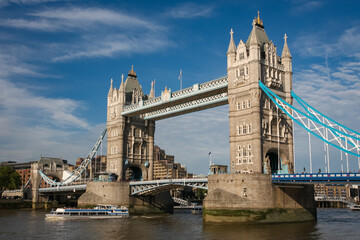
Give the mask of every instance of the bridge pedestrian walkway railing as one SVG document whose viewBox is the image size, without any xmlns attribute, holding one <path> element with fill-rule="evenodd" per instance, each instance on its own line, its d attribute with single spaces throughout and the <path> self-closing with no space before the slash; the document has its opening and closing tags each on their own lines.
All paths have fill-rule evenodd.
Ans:
<svg viewBox="0 0 360 240">
<path fill-rule="evenodd" d="M 187 88 L 171 93 L 169 97 L 165 98 L 161 96 L 151 99 L 145 101 L 141 101 L 135 104 L 129 105 L 124 107 L 122 115 L 126 116 L 130 116 L 140 114 L 152 112 L 152 111 L 161 109 L 163 107 L 169 107 L 188 102 L 192 102 L 192 101 L 215 95 L 219 95 L 221 93 L 227 92 L 227 88 L 228 84 L 227 76 L 226 76 L 200 84 L 195 84 L 191 87 Z M 209 99 L 207 99 L 210 105 Z"/>
<path fill-rule="evenodd" d="M 272 177 L 272 181 L 275 182 L 303 182 L 307 183 L 314 182 L 360 182 L 360 173 L 304 173 L 300 174 L 273 174 Z"/>
</svg>

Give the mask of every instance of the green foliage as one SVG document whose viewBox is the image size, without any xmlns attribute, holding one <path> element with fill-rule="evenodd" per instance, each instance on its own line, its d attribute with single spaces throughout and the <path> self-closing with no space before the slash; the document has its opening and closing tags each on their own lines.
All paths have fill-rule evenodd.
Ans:
<svg viewBox="0 0 360 240">
<path fill-rule="evenodd" d="M 0 189 L 1 191 L 7 189 L 11 190 L 18 189 L 20 188 L 21 184 L 21 177 L 12 167 L 8 166 L 4 165 L 6 166 L 0 166 Z"/>
<path fill-rule="evenodd" d="M 207 193 L 207 190 L 203 189 L 197 189 L 196 192 L 196 197 L 201 200 L 203 200 L 205 197 Z"/>
</svg>

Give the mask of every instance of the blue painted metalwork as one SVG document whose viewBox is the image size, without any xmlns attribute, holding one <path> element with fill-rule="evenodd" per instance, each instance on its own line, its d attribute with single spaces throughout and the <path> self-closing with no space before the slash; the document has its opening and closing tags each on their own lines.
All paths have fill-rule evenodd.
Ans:
<svg viewBox="0 0 360 240">
<path fill-rule="evenodd" d="M 272 179 L 273 183 L 280 182 L 303 182 L 307 183 L 312 182 L 360 182 L 360 173 L 302 173 L 300 174 L 274 174 L 272 175 Z"/>
<path fill-rule="evenodd" d="M 353 130 L 344 125 L 341 124 L 327 116 L 322 113 L 307 103 L 292 91 L 291 92 L 292 97 L 296 99 L 302 105 L 304 109 L 309 108 L 326 119 L 338 125 L 347 130 L 360 136 L 360 133 Z M 313 114 L 309 112 L 310 111 L 307 111 L 311 114 Z M 303 106 L 305 105 L 306 107 Z"/>
<path fill-rule="evenodd" d="M 333 128 L 330 124 L 330 126 L 323 123 L 318 119 L 312 115 L 307 114 L 296 108 L 288 103 L 284 100 L 278 96 L 268 88 L 259 80 L 259 86 L 264 92 L 274 103 L 278 107 L 295 122 L 297 123 L 308 132 L 330 145 L 340 150 L 353 155 L 360 157 L 359 150 L 360 147 L 358 143 L 352 142 L 352 145 L 356 147 L 351 150 L 357 150 L 357 152 L 352 151 L 343 147 L 344 146 L 339 146 L 330 141 L 322 136 L 316 133 L 303 123 L 299 120 L 301 119 L 293 116 L 294 113 L 301 115 L 305 118 L 310 120 L 314 123 L 318 124 L 322 127 L 336 133 L 335 135 L 340 136 L 343 138 L 352 139 L 358 141 L 360 140 L 357 136 L 351 135 L 343 131 Z M 287 108 L 291 109 L 291 113 Z"/>
</svg>

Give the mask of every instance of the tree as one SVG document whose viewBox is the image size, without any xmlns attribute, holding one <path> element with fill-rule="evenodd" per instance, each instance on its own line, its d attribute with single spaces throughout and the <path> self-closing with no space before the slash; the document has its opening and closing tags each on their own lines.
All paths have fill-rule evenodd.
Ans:
<svg viewBox="0 0 360 240">
<path fill-rule="evenodd" d="M 17 189 L 21 186 L 21 176 L 11 167 L 6 165 L 4 166 L 0 166 L 0 191 L 2 191 L 6 189 L 12 190 Z"/>
</svg>

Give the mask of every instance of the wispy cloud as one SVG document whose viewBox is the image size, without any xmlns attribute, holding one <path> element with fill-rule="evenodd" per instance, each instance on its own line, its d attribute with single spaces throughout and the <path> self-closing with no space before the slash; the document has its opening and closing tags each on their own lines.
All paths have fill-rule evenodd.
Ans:
<svg viewBox="0 0 360 240">
<path fill-rule="evenodd" d="M 357 123 L 352 120 L 357 119 L 360 114 L 360 109 L 357 104 L 360 100 L 360 62 L 343 62 L 342 64 L 330 70 L 331 78 L 330 80 L 327 74 L 328 70 L 324 65 L 311 65 L 309 69 L 303 70 L 294 74 L 294 91 L 306 101 L 325 114 L 341 123 L 343 123 L 356 130 L 359 131 Z"/>
<path fill-rule="evenodd" d="M 0 105 L 2 116 L 6 116 L 8 118 L 12 116 L 18 119 L 22 119 L 29 122 L 34 121 L 51 126 L 63 127 L 88 128 L 89 126 L 87 122 L 75 115 L 77 110 L 82 107 L 82 103 L 80 102 L 68 99 L 60 99 L 48 98 L 34 95 L 25 89 L 18 87 L 14 84 L 4 79 L 0 79 Z"/>
<path fill-rule="evenodd" d="M 292 1 L 293 5 L 294 5 L 292 9 L 291 8 L 291 13 L 294 14 L 299 15 L 304 14 L 311 11 L 314 11 L 322 7 L 325 4 L 321 1 L 317 1 L 299 0 L 301 1 L 297 0 L 296 1 Z"/>
<path fill-rule="evenodd" d="M 302 35 L 297 38 L 294 44 L 296 50 L 300 55 L 305 56 L 322 56 L 324 57 L 326 53 L 330 56 L 337 56 L 358 57 L 360 54 L 360 27 L 353 27 L 348 29 L 347 29 L 336 39 L 331 42 L 331 39 L 327 38 L 327 33 L 317 33 Z"/>
<path fill-rule="evenodd" d="M 200 17 L 209 17 L 213 12 L 214 6 L 210 4 L 206 4 L 202 5 L 195 3 L 185 3 L 170 9 L 167 11 L 167 15 L 173 18 L 177 18 L 184 19 Z"/>
<path fill-rule="evenodd" d="M 67 52 L 52 59 L 57 62 L 80 58 L 105 57 L 111 57 L 116 54 L 123 53 L 129 54 L 136 53 L 144 53 L 151 52 L 162 49 L 171 45 L 172 43 L 161 38 L 153 34 L 149 33 L 144 35 L 137 35 L 129 36 L 121 34 L 114 35 L 112 34 L 104 37 L 101 41 L 97 41 L 97 37 L 92 37 L 90 36 L 86 37 L 86 41 L 80 43 L 82 44 L 80 45 L 75 44 L 68 48 Z"/>
<path fill-rule="evenodd" d="M 41 31 L 75 31 L 79 29 L 87 30 L 104 26 L 111 26 L 124 29 L 141 28 L 152 30 L 157 30 L 162 29 L 160 25 L 156 24 L 151 21 L 137 17 L 131 16 L 124 13 L 118 12 L 112 10 L 97 8 L 84 8 L 73 7 L 69 8 L 59 8 L 40 11 L 27 14 L 27 16 L 22 18 L 4 19 L 0 22 L 1 26 Z"/>
<path fill-rule="evenodd" d="M 8 6 L 12 4 L 15 4 L 20 6 L 25 5 L 32 5 L 44 3 L 48 2 L 65 1 L 67 0 L 0 0 L 0 8 L 2 8 Z"/>
<path fill-rule="evenodd" d="M 67 8 L 58 8 L 50 9 L 29 13 L 21 18 L 13 19 L 4 19 L 0 21 L 0 25 L 13 28 L 19 28 L 34 31 L 39 31 L 59 34 L 66 35 L 68 39 L 66 42 L 60 43 L 53 42 L 49 43 L 40 43 L 41 52 L 45 49 L 47 57 L 56 62 L 82 58 L 103 57 L 111 57 L 119 53 L 127 54 L 136 53 L 144 53 L 156 51 L 167 47 L 172 44 L 167 38 L 164 26 L 148 19 L 112 10 L 99 8 L 89 8 L 69 7 Z"/>
</svg>

